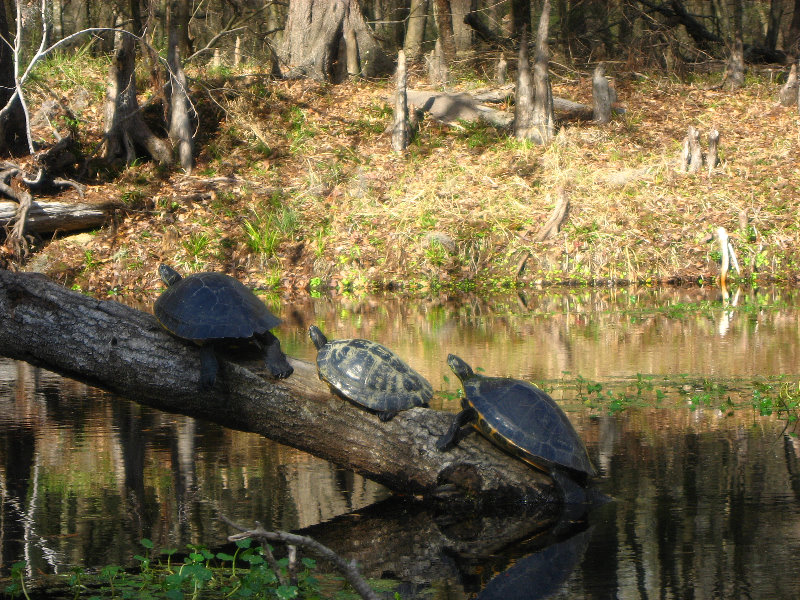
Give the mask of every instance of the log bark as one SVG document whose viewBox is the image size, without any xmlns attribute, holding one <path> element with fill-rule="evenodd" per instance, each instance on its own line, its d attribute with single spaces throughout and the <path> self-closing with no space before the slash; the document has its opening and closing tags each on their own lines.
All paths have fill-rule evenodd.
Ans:
<svg viewBox="0 0 800 600">
<path fill-rule="evenodd" d="M 117 206 L 113 203 L 99 204 L 62 202 L 37 200 L 32 202 L 25 221 L 25 232 L 42 234 L 57 231 L 72 231 L 100 227 L 108 220 Z M 8 225 L 14 218 L 17 213 L 18 207 L 17 203 L 6 201 L 0 201 L 0 227 Z"/>
<path fill-rule="evenodd" d="M 450 414 L 418 407 L 401 413 L 390 422 L 381 423 L 375 415 L 333 395 L 318 378 L 314 364 L 290 359 L 295 375 L 283 381 L 265 379 L 263 364 L 221 360 L 220 376 L 212 391 L 200 391 L 200 350 L 165 333 L 152 315 L 113 301 L 96 300 L 64 288 L 39 275 L 0 271 L 0 355 L 29 362 L 158 409 L 208 420 L 236 429 L 254 432 L 315 455 L 377 481 L 395 492 L 433 498 L 448 494 L 455 499 L 471 498 L 475 503 L 508 499 L 536 502 L 560 502 L 551 480 L 511 456 L 504 454 L 480 436 L 469 436 L 450 452 L 437 452 L 435 442 L 453 420 Z"/>
</svg>

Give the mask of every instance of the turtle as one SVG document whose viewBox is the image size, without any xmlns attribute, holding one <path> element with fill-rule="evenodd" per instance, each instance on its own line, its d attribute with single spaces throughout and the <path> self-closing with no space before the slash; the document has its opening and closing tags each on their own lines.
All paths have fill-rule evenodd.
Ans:
<svg viewBox="0 0 800 600">
<path fill-rule="evenodd" d="M 222 273 L 212 272 L 202 272 L 183 277 L 169 265 L 163 264 L 159 266 L 159 274 L 167 288 L 157 299 L 154 305 L 154 314 L 163 328 L 176 337 L 193 342 L 201 348 L 201 388 L 210 389 L 215 383 L 218 367 L 215 349 L 244 347 L 255 345 L 260 351 L 271 375 L 277 379 L 289 377 L 293 371 L 280 347 L 280 341 L 269 331 L 280 324 L 281 320 L 272 314 L 258 297 L 238 280 Z"/>
<path fill-rule="evenodd" d="M 465 393 L 462 399 L 462 411 L 456 415 L 449 430 L 437 440 L 437 450 L 445 451 L 457 444 L 461 437 L 473 430 L 477 430 L 501 449 L 522 460 L 534 468 L 551 476 L 561 488 L 567 502 L 583 502 L 584 495 L 579 492 L 597 474 L 583 442 L 564 412 L 548 394 L 527 382 L 510 378 L 490 377 L 476 374 L 466 362 L 454 354 L 449 354 L 447 360 L 449 366 L 462 383 Z M 461 428 L 469 423 L 473 427 L 463 433 Z"/>
<path fill-rule="evenodd" d="M 328 384 L 333 393 L 377 413 L 381 421 L 386 422 L 393 418 L 398 412 L 418 406 L 426 406 L 433 394 L 432 386 L 426 379 L 410 367 L 392 351 L 379 343 L 364 339 L 350 339 L 329 341 L 319 328 L 312 325 L 309 329 L 309 335 L 317 350 L 317 366 L 320 379 Z"/>
</svg>

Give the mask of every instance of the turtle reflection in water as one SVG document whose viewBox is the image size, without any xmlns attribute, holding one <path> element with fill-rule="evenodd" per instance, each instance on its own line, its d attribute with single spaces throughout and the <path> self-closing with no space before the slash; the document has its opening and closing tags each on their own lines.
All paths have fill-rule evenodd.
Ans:
<svg viewBox="0 0 800 600">
<path fill-rule="evenodd" d="M 561 488 L 566 502 L 584 503 L 585 497 L 581 490 L 596 473 L 583 442 L 564 412 L 549 395 L 527 382 L 508 378 L 488 377 L 475 374 L 469 364 L 451 353 L 447 359 L 450 367 L 462 382 L 465 394 L 462 400 L 462 411 L 454 419 L 450 428 L 437 442 L 437 449 L 445 451 L 457 443 L 463 426 L 470 424 L 496 445 L 537 469 L 550 475 Z"/>
<path fill-rule="evenodd" d="M 269 331 L 281 322 L 253 292 L 236 279 L 221 273 L 204 272 L 183 277 L 169 266 L 162 264 L 159 268 L 159 276 L 168 287 L 154 303 L 154 313 L 161 325 L 174 336 L 197 344 L 201 349 L 201 385 L 204 390 L 214 386 L 219 365 L 214 349 L 218 347 L 239 348 L 250 345 L 256 346 L 262 354 L 267 367 L 274 378 L 287 378 L 293 371 L 280 347 L 280 341 Z"/>
<path fill-rule="evenodd" d="M 318 351 L 317 364 L 320 379 L 326 382 L 334 393 L 378 413 L 380 421 L 388 421 L 400 411 L 419 406 L 426 406 L 433 394 L 432 387 L 428 381 L 410 367 L 392 351 L 379 343 L 364 339 L 328 340 L 318 327 L 312 325 L 309 330 L 310 337 Z"/>
</svg>

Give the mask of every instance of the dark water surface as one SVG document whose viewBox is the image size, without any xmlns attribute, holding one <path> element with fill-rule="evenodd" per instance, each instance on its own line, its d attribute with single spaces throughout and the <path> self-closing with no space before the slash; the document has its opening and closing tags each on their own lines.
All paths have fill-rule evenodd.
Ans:
<svg viewBox="0 0 800 600">
<path fill-rule="evenodd" d="M 525 378 L 545 387 L 567 411 L 584 439 L 601 474 L 599 488 L 615 500 L 594 512 L 586 524 L 561 523 L 556 530 L 543 527 L 552 517 L 535 508 L 503 507 L 494 515 L 445 515 L 394 500 L 382 487 L 316 458 L 252 435 L 146 408 L 25 364 L 0 358 L 0 570 L 25 559 L 33 572 L 67 572 L 72 565 L 131 564 L 141 538 L 152 538 L 157 548 L 183 548 L 187 543 L 220 546 L 231 531 L 216 518 L 220 512 L 245 525 L 259 519 L 265 526 L 287 530 L 302 529 L 360 563 L 368 576 L 397 578 L 402 597 L 465 598 L 788 598 L 800 598 L 800 446 L 779 407 L 800 394 L 800 315 L 797 290 L 745 292 L 723 304 L 716 289 L 625 290 L 529 293 L 491 300 L 311 300 L 276 309 L 286 321 L 278 332 L 287 354 L 311 361 L 316 354 L 305 332 L 315 322 L 332 338 L 367 337 L 391 346 L 439 390 L 433 406 L 456 411 L 457 381 L 444 362 L 450 351 L 490 374 Z"/>
</svg>

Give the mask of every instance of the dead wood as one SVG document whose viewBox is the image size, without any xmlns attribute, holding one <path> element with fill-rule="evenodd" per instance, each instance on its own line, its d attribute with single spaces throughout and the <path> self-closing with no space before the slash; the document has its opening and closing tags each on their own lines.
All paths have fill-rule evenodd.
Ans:
<svg viewBox="0 0 800 600">
<path fill-rule="evenodd" d="M 720 137 L 720 132 L 715 129 L 708 133 L 708 151 L 706 159 L 707 163 L 707 170 L 709 177 L 719 161 L 718 156 L 718 149 Z"/>
<path fill-rule="evenodd" d="M 561 189 L 558 193 L 556 204 L 547 220 L 535 235 L 533 239 L 534 242 L 543 242 L 555 236 L 563 225 L 568 216 L 570 204 L 566 190 Z M 525 250 L 518 260 L 515 272 L 517 280 L 521 276 L 531 255 L 531 251 Z"/>
<path fill-rule="evenodd" d="M 500 451 L 480 436 L 470 436 L 449 452 L 437 452 L 435 442 L 453 420 L 450 414 L 418 407 L 401 413 L 388 423 L 381 423 L 375 415 L 333 395 L 317 376 L 315 365 L 290 359 L 295 375 L 279 382 L 265 378 L 263 362 L 246 363 L 223 360 L 216 386 L 208 392 L 200 391 L 200 351 L 165 333 L 152 315 L 113 301 L 96 300 L 64 288 L 40 275 L 0 271 L 0 355 L 28 362 L 96 386 L 157 409 L 189 415 L 240 430 L 254 432 L 315 455 L 374 480 L 399 493 L 434 498 L 449 492 L 455 500 L 470 496 L 476 503 L 506 499 L 546 502 L 559 500 L 550 479 Z"/>
<path fill-rule="evenodd" d="M 433 50 L 426 55 L 426 71 L 429 84 L 435 87 L 444 87 L 447 85 L 449 76 L 447 63 L 445 59 L 440 40 L 437 39 Z"/>
<path fill-rule="evenodd" d="M 604 124 L 609 123 L 611 119 L 612 109 L 612 95 L 608 80 L 605 76 L 604 68 L 601 64 L 596 67 L 593 76 L 593 100 L 594 108 L 593 115 L 594 119 L 597 123 Z"/>
<path fill-rule="evenodd" d="M 547 220 L 534 237 L 534 242 L 540 242 L 554 237 L 558 232 L 566 220 L 568 215 L 570 204 L 569 198 L 565 190 L 561 189 L 558 193 L 558 197 L 555 205 L 550 215 Z"/>
<path fill-rule="evenodd" d="M 407 77 L 405 52 L 401 49 L 398 53 L 398 60 L 396 78 L 396 92 L 394 116 L 394 122 L 391 141 L 393 150 L 397 152 L 403 152 L 408 146 L 410 138 L 409 123 L 409 117 L 407 93 Z"/>
<path fill-rule="evenodd" d="M 683 141 L 682 158 L 683 170 L 688 173 L 698 173 L 702 167 L 703 162 L 702 151 L 700 144 L 700 132 L 694 126 L 689 126 L 687 135 Z"/>
<path fill-rule="evenodd" d="M 496 65 L 495 74 L 495 81 L 498 85 L 503 86 L 506 84 L 506 80 L 507 74 L 508 64 L 503 54 L 501 54 Z"/>
<path fill-rule="evenodd" d="M 279 542 L 294 546 L 299 546 L 309 550 L 318 557 L 331 563 L 344 575 L 347 581 L 360 596 L 367 600 L 377 600 L 378 596 L 361 575 L 355 562 L 346 561 L 329 548 L 310 537 L 282 531 L 266 531 L 259 522 L 255 522 L 255 528 L 250 529 L 236 524 L 223 516 L 222 520 L 232 527 L 240 531 L 241 533 L 229 536 L 228 541 L 235 541 L 248 538 L 255 538 L 261 542 L 262 548 L 267 549 L 270 543 Z M 273 566 L 273 571 L 281 577 L 282 573 L 276 562 Z M 269 550 L 268 557 L 272 557 L 272 562 L 276 561 Z"/>
<path fill-rule="evenodd" d="M 779 94 L 779 100 L 782 106 L 795 106 L 798 102 L 798 95 L 800 87 L 798 84 L 797 63 L 793 63 L 791 67 L 789 75 L 785 84 L 781 88 Z"/>
<path fill-rule="evenodd" d="M 109 202 L 100 204 L 38 200 L 32 200 L 25 219 L 25 232 L 41 234 L 59 231 L 71 231 L 96 228 L 107 222 L 119 205 Z M 8 201 L 0 201 L 0 226 L 8 227 L 19 214 L 19 204 Z"/>
</svg>

